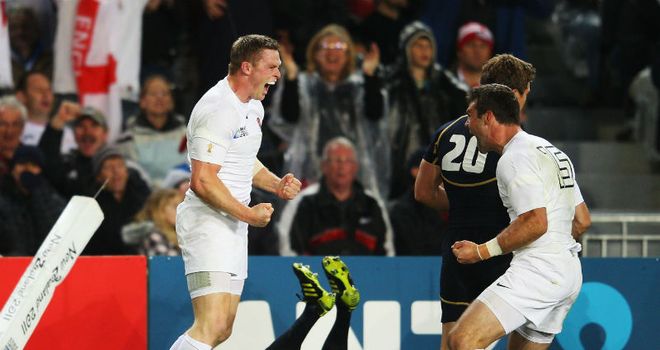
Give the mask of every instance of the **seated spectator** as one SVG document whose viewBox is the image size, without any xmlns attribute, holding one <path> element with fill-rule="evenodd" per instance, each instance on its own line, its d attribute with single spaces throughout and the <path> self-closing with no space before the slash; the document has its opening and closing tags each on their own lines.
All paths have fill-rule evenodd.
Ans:
<svg viewBox="0 0 660 350">
<path fill-rule="evenodd" d="M 390 97 L 387 119 L 391 158 L 391 168 L 389 198 L 396 198 L 404 193 L 409 185 L 409 174 L 405 167 L 406 161 L 416 150 L 430 143 L 435 131 L 440 125 L 465 113 L 466 107 L 466 88 L 448 71 L 435 62 L 436 56 L 436 47 L 435 40 L 430 28 L 420 22 L 413 22 L 401 32 L 399 45 L 401 49 L 398 61 L 383 74 L 386 89 Z"/>
<path fill-rule="evenodd" d="M 38 145 L 46 157 L 45 174 L 52 184 L 66 199 L 76 194 L 93 195 L 97 190 L 92 169 L 92 158 L 105 144 L 108 136 L 105 116 L 100 112 L 90 107 L 81 109 L 76 103 L 64 101 L 58 113 L 47 126 Z M 68 123 L 73 123 L 74 136 L 77 148 L 62 156 L 59 151 L 63 136 L 63 128 Z"/>
<path fill-rule="evenodd" d="M 12 75 L 16 86 L 22 80 L 27 71 L 39 71 L 44 73 L 48 77 L 52 77 L 53 65 L 53 56 L 51 51 L 47 44 L 42 40 L 37 17 L 33 9 L 21 6 L 12 8 L 8 12 L 8 18 L 9 40 L 11 48 L 12 66 Z"/>
<path fill-rule="evenodd" d="M 143 255 L 152 256 L 176 256 L 180 254 L 175 228 L 176 218 L 176 209 L 178 205 L 184 198 L 177 190 L 171 189 L 163 189 L 153 192 L 148 198 L 144 206 L 137 214 L 133 223 L 125 226 L 122 230 L 122 235 L 126 243 L 126 236 L 127 228 L 133 228 L 134 236 L 136 231 L 142 231 L 137 235 L 138 241 L 138 252 Z"/>
<path fill-rule="evenodd" d="M 324 148 L 321 165 L 322 178 L 320 182 L 307 188 L 295 199 L 287 204 L 283 212 L 278 228 L 283 245 L 281 249 L 282 255 L 290 255 L 292 251 L 301 255 L 384 255 L 391 252 L 391 233 L 388 226 L 387 212 L 380 206 L 376 198 L 363 188 L 357 179 L 358 167 L 357 156 L 354 146 L 347 138 L 338 137 L 328 141 Z"/>
<path fill-rule="evenodd" d="M 92 161 L 92 173 L 96 181 L 96 186 L 100 187 L 105 184 L 101 192 L 97 195 L 97 200 L 104 214 L 105 218 L 85 249 L 83 254 L 92 255 L 117 255 L 134 253 L 129 246 L 124 243 L 121 236 L 121 228 L 132 220 L 144 204 L 150 192 L 148 185 L 144 182 L 137 171 L 127 167 L 125 158 L 117 148 L 109 146 L 103 148 L 94 154 Z"/>
<path fill-rule="evenodd" d="M 440 214 L 435 210 L 415 200 L 414 195 L 414 183 L 424 151 L 423 149 L 412 154 L 407 163 L 409 187 L 403 195 L 394 201 L 389 211 L 394 237 L 394 243 L 397 255 L 441 255 L 443 234 L 448 216 L 446 212 Z"/>
<path fill-rule="evenodd" d="M 460 27 L 457 38 L 457 60 L 454 72 L 459 80 L 465 84 L 471 89 L 480 85 L 480 79 L 483 65 L 492 57 L 494 41 L 491 31 L 487 27 L 480 23 L 476 22 L 469 22 Z"/>
<path fill-rule="evenodd" d="M 10 162 L 14 155 L 14 153 L 21 143 L 20 138 L 24 128 L 25 122 L 27 118 L 27 109 L 13 96 L 5 96 L 0 99 L 0 177 L 9 172 Z"/>
<path fill-rule="evenodd" d="M 21 137 L 22 144 L 37 146 L 50 120 L 54 105 L 54 98 L 50 80 L 45 74 L 38 72 L 28 72 L 20 82 L 17 87 L 16 97 L 26 106 L 28 114 L 27 121 Z M 63 130 L 64 132 L 60 148 L 61 153 L 65 154 L 76 147 L 75 141 L 72 129 L 68 126 L 64 126 Z"/>
<path fill-rule="evenodd" d="M 3 191 L 0 195 L 0 221 L 3 225 L 0 229 L 0 255 L 11 255 L 30 256 L 34 255 L 65 207 L 65 201 L 48 183 L 42 173 L 44 162 L 44 157 L 40 150 L 33 146 L 19 146 L 14 153 L 11 163 L 10 172 L 1 178 Z"/>
<path fill-rule="evenodd" d="M 130 117 L 127 122 L 126 132 L 117 144 L 127 156 L 138 163 L 156 183 L 160 183 L 165 177 L 171 168 L 186 161 L 185 145 L 186 121 L 184 117 L 174 112 L 174 103 L 169 82 L 162 76 L 157 75 L 147 78 L 144 82 L 140 97 L 140 112 L 135 116 Z"/>
<path fill-rule="evenodd" d="M 307 71 L 298 73 L 298 68 L 290 53 L 282 50 L 282 60 L 286 71 L 281 91 L 275 92 L 282 100 L 274 99 L 270 127 L 276 130 L 278 119 L 285 128 L 278 132 L 278 136 L 290 143 L 284 157 L 284 171 L 293 172 L 305 185 L 319 182 L 320 159 L 323 147 L 328 140 L 338 136 L 346 137 L 357 146 L 361 168 L 360 179 L 365 187 L 377 193 L 387 193 L 387 171 L 376 171 L 375 163 L 384 168 L 389 162 L 387 155 L 389 147 L 385 137 L 385 119 L 383 115 L 384 104 L 380 81 L 375 74 L 379 61 L 379 53 L 376 47 L 366 54 L 360 70 L 356 70 L 355 50 L 351 37 L 344 27 L 332 24 L 323 28 L 312 38 L 307 47 Z"/>
</svg>

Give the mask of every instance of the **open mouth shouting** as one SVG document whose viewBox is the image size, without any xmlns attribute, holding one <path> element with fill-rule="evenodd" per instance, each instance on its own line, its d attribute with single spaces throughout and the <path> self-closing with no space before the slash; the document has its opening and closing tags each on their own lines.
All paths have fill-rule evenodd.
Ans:
<svg viewBox="0 0 660 350">
<path fill-rule="evenodd" d="M 270 87 L 275 85 L 276 84 L 276 80 L 272 81 L 270 81 L 265 84 L 264 85 L 264 95 L 267 94 Z"/>
</svg>

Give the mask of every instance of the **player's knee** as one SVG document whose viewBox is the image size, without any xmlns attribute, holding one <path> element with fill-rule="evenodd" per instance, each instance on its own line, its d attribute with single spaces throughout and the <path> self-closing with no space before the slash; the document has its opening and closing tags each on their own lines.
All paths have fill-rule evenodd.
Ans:
<svg viewBox="0 0 660 350">
<path fill-rule="evenodd" d="M 467 333 L 463 332 L 459 329 L 454 329 L 447 335 L 448 337 L 447 343 L 450 350 L 474 350 L 474 346 L 471 342 L 471 337 Z"/>
<path fill-rule="evenodd" d="M 222 343 L 230 337 L 232 332 L 233 324 L 233 318 L 227 316 L 216 319 L 213 326 L 214 334 L 217 340 L 218 344 Z"/>
<path fill-rule="evenodd" d="M 227 315 L 218 315 L 214 317 L 206 320 L 204 322 L 200 322 L 200 330 L 206 339 L 212 339 L 214 347 L 225 341 L 225 340 L 229 338 L 232 332 L 233 323 L 233 319 Z"/>
</svg>

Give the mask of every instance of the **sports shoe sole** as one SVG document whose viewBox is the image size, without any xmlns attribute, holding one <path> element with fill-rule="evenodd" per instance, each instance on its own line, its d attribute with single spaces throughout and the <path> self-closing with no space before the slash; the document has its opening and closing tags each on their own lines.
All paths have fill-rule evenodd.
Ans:
<svg viewBox="0 0 660 350">
<path fill-rule="evenodd" d="M 302 299 L 306 302 L 315 302 L 321 307 L 321 316 L 325 315 L 330 310 L 331 310 L 335 303 L 335 295 L 326 291 L 319 283 L 317 274 L 312 272 L 307 265 L 303 265 L 300 263 L 293 263 L 292 267 L 295 274 L 299 281 L 303 295 Z"/>
<path fill-rule="evenodd" d="M 345 263 L 337 256 L 327 256 L 323 258 L 322 263 L 326 276 L 333 291 L 336 295 L 336 298 L 342 302 L 349 310 L 353 310 L 357 308 L 360 300 L 360 294 L 358 290 L 355 286 L 350 274 L 349 270 Z"/>
</svg>

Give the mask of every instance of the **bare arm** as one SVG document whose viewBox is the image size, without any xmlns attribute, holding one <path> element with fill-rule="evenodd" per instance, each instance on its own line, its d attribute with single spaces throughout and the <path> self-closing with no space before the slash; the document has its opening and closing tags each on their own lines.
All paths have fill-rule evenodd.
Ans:
<svg viewBox="0 0 660 350">
<path fill-rule="evenodd" d="M 496 238 L 499 245 L 503 253 L 507 253 L 529 244 L 543 235 L 547 230 L 547 214 L 545 208 L 537 208 L 522 214 L 500 233 Z M 491 256 L 485 243 L 477 245 L 476 243 L 468 241 L 459 241 L 452 246 L 452 250 L 460 263 L 473 263 L 490 258 Z"/>
<path fill-rule="evenodd" d="M 192 170 L 190 187 L 195 193 L 200 198 L 209 205 L 253 226 L 263 227 L 269 223 L 273 210 L 271 203 L 261 203 L 253 207 L 249 207 L 239 202 L 231 193 L 221 180 L 216 175 L 222 166 L 215 164 L 192 159 Z"/>
<path fill-rule="evenodd" d="M 268 192 L 276 194 L 280 198 L 287 200 L 291 200 L 300 192 L 301 186 L 301 182 L 290 173 L 287 173 L 284 177 L 280 178 L 271 172 L 257 159 L 253 173 L 254 173 L 253 180 L 253 185 L 258 188 Z"/>
<path fill-rule="evenodd" d="M 591 219 L 589 210 L 585 202 L 583 202 L 576 206 L 575 210 L 575 214 L 572 223 L 572 235 L 574 239 L 578 240 L 581 236 L 591 225 Z"/>
<path fill-rule="evenodd" d="M 414 190 L 415 199 L 419 202 L 425 205 L 440 211 L 445 211 L 449 209 L 449 201 L 446 193 L 442 185 L 443 183 L 439 167 L 423 159 L 421 160 L 418 174 L 415 181 Z"/>
</svg>

